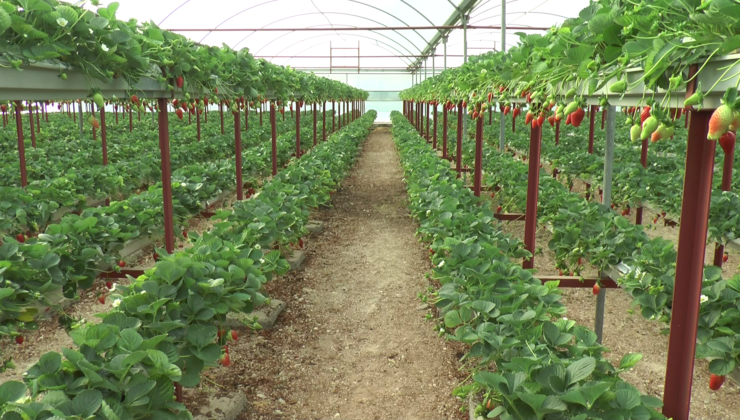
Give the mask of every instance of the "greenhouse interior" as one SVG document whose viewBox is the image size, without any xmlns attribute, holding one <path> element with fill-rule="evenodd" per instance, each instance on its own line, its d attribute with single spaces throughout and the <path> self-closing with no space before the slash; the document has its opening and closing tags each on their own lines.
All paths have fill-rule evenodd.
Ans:
<svg viewBox="0 0 740 420">
<path fill-rule="evenodd" d="M 736 137 L 740 124 L 740 0 L 85 0 L 0 0 L 0 420 L 118 420 L 263 419 L 740 420 L 740 193 Z"/>
</svg>

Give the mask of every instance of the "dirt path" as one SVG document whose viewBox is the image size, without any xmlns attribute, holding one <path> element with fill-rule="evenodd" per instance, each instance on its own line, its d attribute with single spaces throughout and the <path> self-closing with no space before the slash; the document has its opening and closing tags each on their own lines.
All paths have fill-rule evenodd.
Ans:
<svg viewBox="0 0 740 420">
<path fill-rule="evenodd" d="M 427 322 L 417 294 L 426 291 L 428 284 L 422 275 L 429 267 L 428 257 L 414 236 L 415 226 L 407 212 L 407 196 L 402 179 L 403 175 L 389 129 L 379 128 L 372 132 L 353 173 L 334 197 L 334 209 L 321 211 L 317 217 L 325 222 L 325 231 L 307 240 L 308 258 L 302 270 L 270 283 L 267 288 L 271 296 L 287 301 L 289 309 L 281 315 L 275 328 L 243 344 L 246 360 L 235 363 L 237 368 L 224 385 L 229 386 L 231 378 L 253 403 L 242 419 L 292 418 L 309 419 L 447 419 L 464 418 L 458 410 L 462 402 L 450 394 L 460 379 L 454 346 L 437 337 L 431 324 Z"/>
</svg>

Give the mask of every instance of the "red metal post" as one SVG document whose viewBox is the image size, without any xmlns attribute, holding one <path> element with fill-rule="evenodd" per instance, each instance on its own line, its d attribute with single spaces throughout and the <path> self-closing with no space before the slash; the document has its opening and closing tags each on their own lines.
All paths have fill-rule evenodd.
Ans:
<svg viewBox="0 0 740 420">
<path fill-rule="evenodd" d="M 264 103 L 261 103 L 260 106 L 259 112 L 259 116 L 260 126 L 263 126 L 263 114 L 265 111 L 265 107 Z"/>
<path fill-rule="evenodd" d="M 241 122 L 241 114 L 237 105 L 237 111 L 233 112 L 234 118 L 235 140 L 235 152 L 236 174 L 237 200 L 244 200 L 243 185 L 242 151 Z"/>
<path fill-rule="evenodd" d="M 556 121 L 555 138 L 555 144 L 557 145 L 559 144 L 560 130 L 560 120 Z"/>
<path fill-rule="evenodd" d="M 273 176 L 277 175 L 277 169 L 278 165 L 277 162 L 277 144 L 276 123 L 275 106 L 274 102 L 270 102 L 270 117 L 271 131 L 272 151 L 271 149 L 272 157 L 272 174 Z"/>
<path fill-rule="evenodd" d="M 425 120 L 426 124 L 426 133 L 425 138 L 428 142 L 430 138 L 429 127 L 429 121 L 430 105 L 427 101 L 424 106 L 426 114 Z"/>
<path fill-rule="evenodd" d="M 316 103 L 312 103 L 313 119 L 313 146 L 317 146 L 317 108 Z"/>
<path fill-rule="evenodd" d="M 249 129 L 249 111 L 250 107 L 249 102 L 247 102 L 244 108 L 245 108 L 245 127 L 244 131 L 248 131 Z"/>
<path fill-rule="evenodd" d="M 332 131 L 330 132 L 334 133 L 335 129 L 335 102 L 336 101 L 332 100 Z"/>
<path fill-rule="evenodd" d="M 436 101 L 433 107 L 433 149 L 437 150 L 437 104 Z"/>
<path fill-rule="evenodd" d="M 604 130 L 606 117 L 607 109 L 605 106 L 602 110 L 602 116 L 601 125 L 601 129 Z"/>
<path fill-rule="evenodd" d="M 33 107 L 32 103 L 29 102 L 28 110 L 29 114 L 30 126 L 30 130 L 32 142 L 32 147 L 36 149 L 36 133 L 34 127 L 34 122 Z"/>
<path fill-rule="evenodd" d="M 488 106 L 489 122 L 489 126 L 493 125 L 492 124 L 493 106 L 493 104 L 490 104 L 489 108 Z"/>
<path fill-rule="evenodd" d="M 114 105 L 114 110 L 116 122 L 116 126 L 117 125 L 119 124 L 118 109 L 118 105 Z"/>
<path fill-rule="evenodd" d="M 512 114 L 512 132 L 516 133 L 516 119 L 513 115 L 513 112 L 515 108 L 516 110 L 516 105 L 513 105 Z"/>
<path fill-rule="evenodd" d="M 722 191 L 730 191 L 732 186 L 732 181 L 733 165 L 735 153 L 735 148 L 733 144 L 731 148 L 724 149 L 725 153 L 723 164 L 723 175 L 721 185 Z M 713 262 L 715 266 L 722 267 L 723 263 L 724 247 L 720 242 L 715 245 L 715 253 Z"/>
<path fill-rule="evenodd" d="M 594 144 L 595 118 L 597 105 L 591 105 L 589 112 L 589 135 L 588 154 L 593 154 Z"/>
<path fill-rule="evenodd" d="M 326 141 L 326 101 L 323 101 L 322 106 L 322 141 Z"/>
<path fill-rule="evenodd" d="M 15 104 L 16 122 L 18 144 L 19 158 L 21 181 L 21 186 L 25 188 L 28 185 L 27 174 L 25 152 L 25 148 L 23 132 L 23 124 L 21 110 L 22 112 L 22 102 L 17 100 Z"/>
<path fill-rule="evenodd" d="M 296 113 L 295 117 L 296 131 L 296 158 L 300 158 L 301 156 L 300 133 L 300 121 L 301 115 L 300 111 L 301 105 L 300 107 L 300 102 L 296 102 Z"/>
<path fill-rule="evenodd" d="M 132 110 L 130 105 L 128 106 L 129 116 L 129 131 L 132 132 L 133 130 Z"/>
<path fill-rule="evenodd" d="M 525 269 L 534 269 L 535 237 L 537 226 L 537 217 L 540 167 L 539 167 L 541 155 L 541 127 L 536 128 L 531 128 L 530 137 L 529 165 L 526 206 L 525 232 L 524 236 L 525 248 L 531 252 L 532 256 L 529 260 L 524 261 L 522 267 Z"/>
<path fill-rule="evenodd" d="M 174 235 L 173 212 L 171 181 L 171 168 L 170 159 L 169 136 L 167 101 L 165 98 L 158 98 L 158 115 L 159 143 L 161 155 L 163 194 L 164 225 L 165 231 L 165 248 L 168 253 L 174 252 Z"/>
<path fill-rule="evenodd" d="M 36 106 L 35 112 L 36 114 L 36 123 L 37 133 L 40 133 L 40 117 L 41 107 L 39 103 L 37 101 Z"/>
<path fill-rule="evenodd" d="M 704 265 L 704 259 L 716 142 L 707 140 L 708 125 L 712 110 L 692 111 L 688 137 L 685 177 L 678 245 L 676 271 L 665 383 L 663 415 L 676 420 L 688 420 L 691 394 L 701 291 Z M 687 88 L 687 92 L 694 90 Z"/>
<path fill-rule="evenodd" d="M 196 110 L 196 123 L 197 139 L 198 143 L 201 139 L 201 117 L 200 119 L 201 114 L 201 110 L 197 109 L 199 110 Z"/>
<path fill-rule="evenodd" d="M 457 137 L 456 164 L 456 170 L 458 173 L 458 178 L 462 171 L 462 141 L 463 113 L 464 115 L 462 101 L 458 103 L 457 126 Z"/>
<path fill-rule="evenodd" d="M 474 196 L 480 197 L 481 192 L 482 174 L 482 148 L 483 126 L 483 116 L 479 115 L 476 119 L 476 130 L 475 139 L 476 143 L 475 148 L 475 156 L 474 179 Z"/>
<path fill-rule="evenodd" d="M 103 164 L 104 166 L 108 164 L 107 141 L 107 137 L 106 116 L 105 107 L 100 107 L 100 118 L 101 136 L 102 152 Z"/>
<path fill-rule="evenodd" d="M 220 101 L 219 103 L 219 107 L 221 126 L 221 132 L 222 136 L 225 132 L 224 129 L 224 118 L 223 105 L 223 101 Z"/>
<path fill-rule="evenodd" d="M 647 168 L 648 149 L 649 145 L 649 141 L 650 140 L 646 139 L 642 141 L 641 154 L 641 163 L 644 168 Z M 641 225 L 643 221 L 643 207 L 641 206 L 636 209 L 636 224 Z"/>
<path fill-rule="evenodd" d="M 447 145 L 448 141 L 448 108 L 447 104 L 443 104 L 443 111 L 442 134 L 442 155 L 443 159 L 447 159 L 448 157 L 447 151 L 448 147 Z"/>
</svg>

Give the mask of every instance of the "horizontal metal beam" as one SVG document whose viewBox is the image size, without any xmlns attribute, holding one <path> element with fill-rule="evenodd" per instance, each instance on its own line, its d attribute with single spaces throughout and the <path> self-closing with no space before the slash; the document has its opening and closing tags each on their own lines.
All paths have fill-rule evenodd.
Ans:
<svg viewBox="0 0 740 420">
<path fill-rule="evenodd" d="M 166 29 L 172 32 L 284 32 L 307 31 L 322 31 L 326 32 L 345 31 L 383 31 L 390 30 L 394 31 L 401 30 L 443 30 L 447 31 L 457 29 L 462 29 L 463 27 L 459 25 L 444 25 L 442 26 L 409 26 L 387 27 L 383 26 L 379 27 L 343 27 L 321 28 L 312 27 L 300 28 L 194 28 Z M 511 27 L 507 26 L 507 30 L 549 30 L 549 27 L 531 27 L 527 26 Z M 467 30 L 484 30 L 501 29 L 501 26 L 476 26 L 467 26 Z"/>
<path fill-rule="evenodd" d="M 549 281 L 559 281 L 559 287 L 564 288 L 592 288 L 597 282 L 597 278 L 583 278 L 575 276 L 552 276 L 536 275 L 535 278 L 541 280 L 543 284 Z M 599 282 L 601 288 L 615 289 L 619 287 L 617 283 L 610 279 L 603 279 Z"/>
</svg>

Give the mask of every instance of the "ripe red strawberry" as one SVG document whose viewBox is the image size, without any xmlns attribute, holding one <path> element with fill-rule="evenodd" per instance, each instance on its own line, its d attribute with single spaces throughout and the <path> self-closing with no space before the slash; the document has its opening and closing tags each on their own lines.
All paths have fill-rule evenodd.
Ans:
<svg viewBox="0 0 740 420">
<path fill-rule="evenodd" d="M 479 115 L 478 112 L 479 111 L 474 111 L 472 115 L 473 120 L 474 119 L 477 119 Z"/>
<path fill-rule="evenodd" d="M 7 106 L 3 104 L 4 105 L 0 105 L 0 111 L 5 112 L 7 112 Z"/>
<path fill-rule="evenodd" d="M 501 213 L 502 211 L 502 206 L 499 205 L 496 210 L 496 213 Z"/>
<path fill-rule="evenodd" d="M 187 230 L 183 230 L 182 235 L 183 233 L 183 237 L 187 239 L 188 237 L 188 232 Z"/>
<path fill-rule="evenodd" d="M 493 94 L 494 93 L 490 92 L 488 94 L 488 102 L 491 102 L 493 98 Z"/>
<path fill-rule="evenodd" d="M 650 107 L 648 106 L 642 108 L 641 114 L 640 119 L 641 117 L 641 126 L 645 121 L 646 119 L 650 117 Z"/>
<path fill-rule="evenodd" d="M 23 344 L 24 340 L 24 337 L 21 335 L 17 336 L 15 338 L 16 343 L 19 345 Z"/>
<path fill-rule="evenodd" d="M 723 384 L 725 380 L 725 376 L 715 375 L 716 374 L 711 374 L 710 378 L 709 385 L 710 390 L 715 391 L 719 390 Z"/>
<path fill-rule="evenodd" d="M 495 192 L 492 192 L 491 197 L 492 199 L 495 198 Z"/>
<path fill-rule="evenodd" d="M 92 127 L 96 129 L 99 129 L 100 127 L 99 123 L 97 119 L 93 117 L 90 117 L 88 120 Z"/>
<path fill-rule="evenodd" d="M 728 154 L 734 150 L 736 142 L 736 134 L 731 131 L 728 131 L 719 138 L 720 145 L 726 154 Z"/>
<path fill-rule="evenodd" d="M 508 114 L 511 110 L 511 106 L 506 106 L 504 109 L 503 113 L 504 115 L 508 115 Z"/>
<path fill-rule="evenodd" d="M 234 341 L 238 341 L 238 334 L 236 330 L 231 330 L 231 339 Z"/>
<path fill-rule="evenodd" d="M 564 274 L 562 270 L 559 270 L 559 275 L 562 276 L 564 275 L 562 274 Z"/>
<path fill-rule="evenodd" d="M 229 367 L 231 364 L 230 357 L 229 353 L 224 353 L 226 354 L 222 355 L 219 361 L 221 365 L 225 367 Z"/>
<path fill-rule="evenodd" d="M 658 217 L 657 217 L 653 219 L 653 224 L 656 224 L 658 220 Z"/>
<path fill-rule="evenodd" d="M 124 268 L 126 265 L 125 261 L 122 260 L 117 263 L 117 264 L 120 268 Z"/>
<path fill-rule="evenodd" d="M 154 262 L 157 262 L 159 259 L 159 257 L 157 253 L 155 251 L 153 254 L 153 258 Z"/>
<path fill-rule="evenodd" d="M 180 120 L 183 120 L 183 110 L 178 108 L 175 112 L 177 116 Z"/>
<path fill-rule="evenodd" d="M 429 250 L 430 254 L 434 254 L 435 253 L 433 249 L 431 247 Z"/>
<path fill-rule="evenodd" d="M 514 120 L 519 114 L 520 116 L 521 110 L 520 108 L 519 108 L 515 108 L 513 111 L 513 116 Z"/>
<path fill-rule="evenodd" d="M 723 258 L 722 257 L 723 262 L 727 262 L 729 258 L 729 255 L 726 253 L 724 253 Z"/>
<path fill-rule="evenodd" d="M 100 295 L 97 300 L 101 304 L 105 304 L 106 299 L 106 295 Z"/>
<path fill-rule="evenodd" d="M 105 284 L 106 286 L 110 291 L 113 287 L 113 282 L 111 281 L 106 281 Z"/>
<path fill-rule="evenodd" d="M 594 284 L 592 292 L 593 292 L 593 295 L 598 295 L 600 292 L 601 288 L 598 283 L 596 284 Z"/>
<path fill-rule="evenodd" d="M 571 124 L 575 127 L 579 127 L 585 116 L 585 111 L 581 108 L 577 108 L 571 115 Z"/>
<path fill-rule="evenodd" d="M 304 245 L 303 239 L 299 239 L 298 245 L 300 246 L 298 247 L 302 249 Z"/>
<path fill-rule="evenodd" d="M 709 122 L 708 139 L 711 140 L 717 140 L 728 131 L 730 126 L 734 120 L 734 115 L 732 110 L 727 104 L 723 104 L 713 112 Z"/>
<path fill-rule="evenodd" d="M 543 124 L 545 119 L 544 113 L 542 113 L 537 119 L 537 123 L 540 128 Z M 551 124 L 552 126 L 552 123 Z"/>
<path fill-rule="evenodd" d="M 16 235 L 16 240 L 20 243 L 25 243 L 25 235 L 21 233 L 21 234 Z"/>
<path fill-rule="evenodd" d="M 139 100 L 137 96 L 136 95 L 132 95 L 131 97 L 131 101 L 135 104 L 137 105 L 139 104 Z"/>
<path fill-rule="evenodd" d="M 184 80 L 183 76 L 178 76 L 176 80 L 176 83 L 178 88 L 182 88 L 184 84 Z"/>
<path fill-rule="evenodd" d="M 525 117 L 525 124 L 529 124 L 533 119 L 533 113 L 532 115 L 531 111 L 528 111 Z"/>
</svg>

